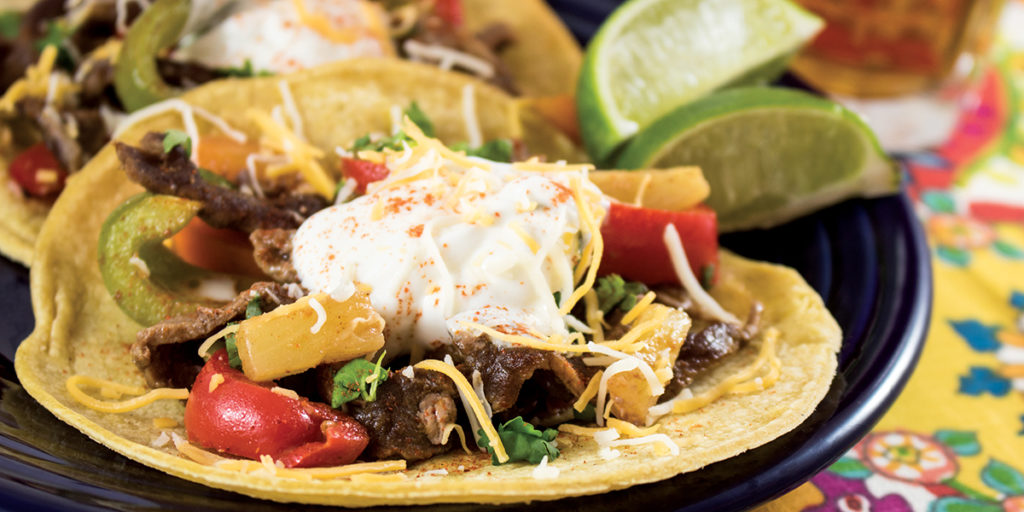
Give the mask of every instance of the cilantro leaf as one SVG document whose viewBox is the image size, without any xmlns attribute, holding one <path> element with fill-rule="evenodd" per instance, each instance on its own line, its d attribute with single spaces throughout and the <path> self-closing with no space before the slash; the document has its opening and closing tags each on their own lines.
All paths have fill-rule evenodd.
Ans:
<svg viewBox="0 0 1024 512">
<path fill-rule="evenodd" d="M 361 397 L 367 401 L 376 401 L 376 391 L 379 384 L 387 380 L 388 376 L 388 369 L 382 367 L 381 363 L 385 353 L 382 353 L 375 364 L 363 359 L 357 359 L 350 361 L 334 375 L 331 402 L 332 407 L 337 408 L 346 403 Z"/>
<path fill-rule="evenodd" d="M 498 162 L 512 162 L 513 142 L 508 139 L 494 139 L 476 148 L 470 148 L 467 143 L 459 143 L 452 145 L 451 149 L 455 151 L 465 151 L 466 155 L 479 157 Z"/>
<path fill-rule="evenodd" d="M 359 151 L 369 150 L 374 151 L 381 151 L 385 149 L 399 150 L 403 149 L 403 142 L 411 145 L 415 142 L 402 131 L 400 131 L 392 135 L 373 140 L 369 134 L 359 138 L 353 143 L 352 152 L 355 153 Z"/>
<path fill-rule="evenodd" d="M 706 289 L 710 289 L 713 283 L 716 269 L 714 263 L 710 263 L 703 266 L 700 270 L 700 280 L 702 287 Z"/>
<path fill-rule="evenodd" d="M 557 434 L 557 430 L 553 429 L 538 430 L 531 424 L 524 421 L 520 415 L 497 427 L 498 435 L 509 456 L 508 462 L 517 461 L 527 461 L 533 464 L 539 464 L 545 455 L 550 462 L 556 459 L 561 454 L 553 442 Z M 491 455 L 493 465 L 499 465 L 494 449 L 490 445 L 490 441 L 483 429 L 479 429 L 480 437 L 478 441 L 479 446 L 487 449 Z"/>
<path fill-rule="evenodd" d="M 217 186 L 230 189 L 234 189 L 237 187 L 233 183 L 224 177 L 209 170 L 204 168 L 198 168 L 197 171 L 201 178 L 208 183 Z"/>
<path fill-rule="evenodd" d="M 247 305 L 245 312 L 245 318 L 248 319 L 261 315 L 263 312 L 260 305 L 260 294 L 255 294 L 251 299 Z"/>
<path fill-rule="evenodd" d="M 230 366 L 236 369 L 241 369 L 242 365 L 238 351 L 236 337 L 235 333 L 229 333 L 225 338 L 225 347 L 228 354 L 229 362 Z"/>
<path fill-rule="evenodd" d="M 17 11 L 9 10 L 8 11 L 0 12 L 0 36 L 8 39 L 12 39 L 16 38 L 19 32 L 22 18 L 22 14 Z"/>
<path fill-rule="evenodd" d="M 192 147 L 192 142 L 190 137 L 183 131 L 173 129 L 166 131 L 162 142 L 165 154 L 171 152 L 175 146 L 181 146 L 187 157 L 191 157 Z"/>
<path fill-rule="evenodd" d="M 266 70 L 255 70 L 250 59 L 246 58 L 242 67 L 234 67 L 222 68 L 217 71 L 229 77 L 240 77 L 244 78 L 253 77 L 274 76 L 274 73 Z"/>
<path fill-rule="evenodd" d="M 61 67 L 70 71 L 74 70 L 74 61 L 64 42 L 77 30 L 62 20 L 49 20 L 46 25 L 46 30 L 45 34 L 34 42 L 36 51 L 41 52 L 48 46 L 56 46 L 58 53 L 56 64 Z"/>
<path fill-rule="evenodd" d="M 572 410 L 573 416 L 573 420 L 588 423 L 592 423 L 596 421 L 596 413 L 594 405 L 588 403 L 585 407 L 583 411 L 576 411 L 574 407 Z"/>
<path fill-rule="evenodd" d="M 417 125 L 424 134 L 429 137 L 435 137 L 435 131 L 433 123 L 421 109 L 414 100 L 403 112 L 413 123 Z"/>
<path fill-rule="evenodd" d="M 620 276 L 616 274 L 611 274 L 599 279 L 594 287 L 597 294 L 600 309 L 606 314 L 616 307 L 625 312 L 630 310 L 637 303 L 637 296 L 645 294 L 649 289 L 642 283 L 638 282 L 626 281 Z"/>
</svg>

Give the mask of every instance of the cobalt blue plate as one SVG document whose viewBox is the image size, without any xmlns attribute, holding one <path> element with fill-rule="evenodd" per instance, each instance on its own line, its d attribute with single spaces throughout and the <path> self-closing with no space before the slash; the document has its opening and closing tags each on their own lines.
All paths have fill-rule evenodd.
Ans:
<svg viewBox="0 0 1024 512">
<path fill-rule="evenodd" d="M 883 199 L 849 201 L 774 229 L 723 235 L 722 244 L 743 256 L 781 263 L 796 268 L 823 297 L 845 332 L 838 373 L 827 396 L 810 418 L 791 433 L 747 453 L 665 481 L 600 495 L 531 504 L 536 510 L 568 510 L 721 511 L 745 509 L 792 490 L 841 456 L 869 431 L 900 393 L 917 360 L 927 331 L 931 301 L 930 254 L 908 198 L 902 195 Z M 257 500 L 173 478 L 113 453 L 57 420 L 28 396 L 17 382 L 12 363 L 16 347 L 33 327 L 26 269 L 0 257 L 0 453 L 0 508 L 11 510 L 103 510 L 201 509 L 290 510 L 295 507 Z M 618 2 L 606 0 L 550 0 L 579 39 L 585 42 Z M 481 510 L 473 505 L 442 505 L 429 508 L 448 511 Z M 520 506 L 484 507 L 488 510 L 515 510 Z"/>
</svg>

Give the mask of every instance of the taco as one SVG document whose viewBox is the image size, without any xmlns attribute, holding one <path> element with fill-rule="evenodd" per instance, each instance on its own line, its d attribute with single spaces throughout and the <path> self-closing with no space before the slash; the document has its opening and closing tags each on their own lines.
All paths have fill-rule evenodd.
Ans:
<svg viewBox="0 0 1024 512">
<path fill-rule="evenodd" d="M 57 417 L 121 454 L 175 476 L 265 499 L 350 506 L 447 502 L 523 502 L 605 492 L 692 471 L 768 442 L 798 426 L 823 398 L 835 373 L 840 331 L 818 296 L 792 269 L 743 259 L 717 249 L 713 217 L 706 209 L 656 210 L 612 200 L 595 186 L 629 179 L 559 162 L 568 155 L 557 131 L 527 115 L 517 120 L 511 97 L 467 78 L 401 62 L 344 63 L 284 78 L 209 84 L 182 97 L 195 112 L 206 111 L 191 134 L 177 111 L 142 119 L 100 152 L 58 200 L 40 238 L 31 284 L 37 327 L 17 352 L 15 367 L 24 388 Z M 196 215 L 208 224 L 251 232 L 258 266 L 272 278 L 209 273 L 173 259 L 163 238 L 193 222 Z M 259 144 L 268 166 L 219 177 L 201 170 L 189 159 L 230 129 Z M 295 97 L 295 117 L 274 120 L 268 113 L 282 103 L 285 88 Z M 313 213 L 303 198 L 325 192 L 336 205 Z M 548 161 L 502 162 L 524 148 Z M 663 173 L 651 171 L 641 181 L 666 183 Z M 405 108 L 406 118 L 393 126 L 394 107 Z M 692 268 L 712 287 L 707 296 Z M 263 418 L 243 425 L 236 418 Z"/>
<path fill-rule="evenodd" d="M 75 174 L 108 140 L 125 114 L 205 82 L 226 78 L 288 73 L 339 60 L 360 57 L 395 57 L 423 62 L 470 74 L 520 96 L 570 96 L 581 58 L 578 45 L 551 10 L 540 0 L 493 2 L 485 0 L 391 0 L 373 3 L 368 0 L 161 0 L 156 2 L 111 0 L 39 0 L 20 11 L 0 12 L 0 203 L 0 253 L 28 265 L 37 231 L 69 174 Z"/>
</svg>

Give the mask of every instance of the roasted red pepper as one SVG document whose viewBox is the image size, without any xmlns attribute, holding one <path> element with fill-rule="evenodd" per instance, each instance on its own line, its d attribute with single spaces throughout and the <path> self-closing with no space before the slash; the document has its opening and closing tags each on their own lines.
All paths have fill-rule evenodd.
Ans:
<svg viewBox="0 0 1024 512">
<path fill-rule="evenodd" d="M 616 273 L 630 280 L 640 281 L 646 284 L 679 283 L 663 239 L 664 227 L 671 222 L 678 232 L 691 267 L 698 279 L 714 281 L 718 259 L 717 222 L 714 212 L 706 206 L 680 212 L 650 209 L 613 202 L 601 229 L 604 242 L 604 249 L 599 270 L 600 275 Z"/>
<path fill-rule="evenodd" d="M 365 193 L 367 184 L 382 180 L 388 176 L 390 171 L 385 165 L 365 160 L 353 158 L 341 158 L 342 175 L 347 179 L 354 179 L 358 183 L 357 192 L 361 194 Z"/>
<path fill-rule="evenodd" d="M 50 197 L 56 195 L 63 189 L 67 174 L 45 144 L 41 142 L 30 147 L 17 155 L 10 165 L 10 175 L 19 186 L 28 194 L 35 197 Z"/>
<path fill-rule="evenodd" d="M 335 466 L 352 463 L 369 443 L 368 434 L 359 422 L 325 405 L 302 398 L 295 399 L 272 391 L 273 383 L 256 383 L 229 365 L 227 351 L 221 350 L 213 355 L 197 376 L 185 408 L 185 426 L 190 441 L 212 450 L 257 460 L 261 455 L 269 455 L 287 467 Z M 223 381 L 210 387 L 216 375 L 220 375 Z"/>
</svg>

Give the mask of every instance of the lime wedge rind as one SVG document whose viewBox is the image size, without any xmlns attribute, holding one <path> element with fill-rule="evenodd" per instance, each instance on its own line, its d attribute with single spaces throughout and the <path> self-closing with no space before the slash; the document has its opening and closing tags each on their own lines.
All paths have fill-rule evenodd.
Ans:
<svg viewBox="0 0 1024 512">
<path fill-rule="evenodd" d="M 707 203 L 718 211 L 720 228 L 725 231 L 773 226 L 850 197 L 873 197 L 898 191 L 901 177 L 898 167 L 884 152 L 867 124 L 856 114 L 831 101 L 800 91 L 782 88 L 750 87 L 726 90 L 677 109 L 639 133 L 625 148 L 616 162 L 619 168 L 640 168 L 676 165 L 702 165 L 713 190 Z"/>
<path fill-rule="evenodd" d="M 631 0 L 620 7 L 602 26 L 588 48 L 577 89 L 578 107 L 585 145 L 597 162 L 606 162 L 622 142 L 675 107 L 692 101 L 722 87 L 765 83 L 777 77 L 794 52 L 822 28 L 823 21 L 789 0 Z M 678 24 L 661 19 L 662 13 L 666 19 L 676 15 Z"/>
</svg>

